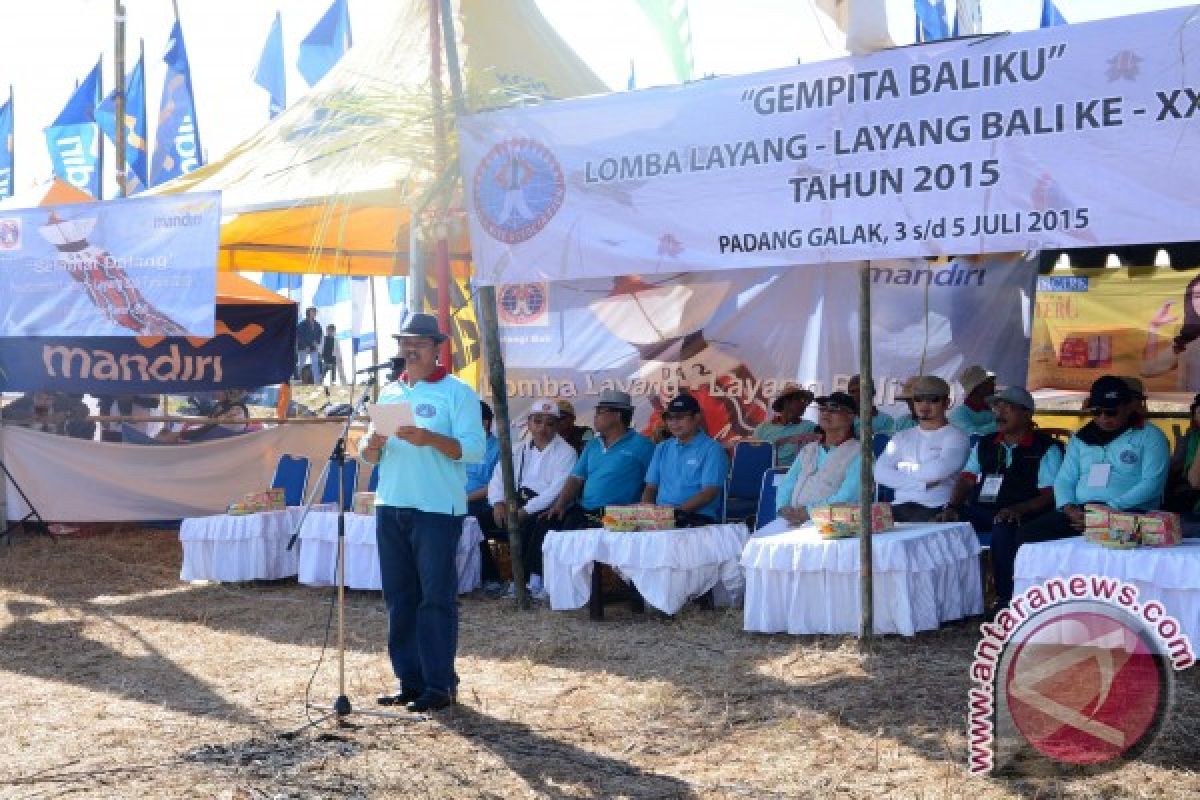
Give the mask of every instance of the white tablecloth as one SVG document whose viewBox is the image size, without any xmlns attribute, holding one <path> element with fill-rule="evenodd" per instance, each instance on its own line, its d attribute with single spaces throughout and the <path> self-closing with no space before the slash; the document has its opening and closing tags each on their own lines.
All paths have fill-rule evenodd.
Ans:
<svg viewBox="0 0 1200 800">
<path fill-rule="evenodd" d="M 301 529 L 298 581 L 308 585 L 325 586 L 336 584 L 337 512 L 311 513 Z M 362 515 L 350 513 L 345 515 L 346 549 L 346 586 L 353 589 L 380 590 L 382 586 L 376 538 L 376 519 L 374 515 Z M 456 555 L 459 594 L 469 592 L 480 586 L 481 559 L 479 545 L 483 538 L 478 522 L 473 516 L 466 516 Z"/>
<path fill-rule="evenodd" d="M 623 578 L 633 583 L 648 604 L 668 614 L 677 613 L 688 600 L 719 586 L 731 594 L 738 594 L 743 583 L 737 561 L 748 534 L 746 526 L 739 523 L 687 529 L 617 533 L 599 529 L 575 531 L 549 531 L 543 543 L 544 584 L 553 610 L 577 609 L 587 603 L 591 593 L 594 562 L 600 562 L 614 567 Z"/>
<path fill-rule="evenodd" d="M 860 625 L 860 555 L 858 538 L 824 540 L 811 524 L 775 533 L 770 526 L 759 531 L 747 542 L 741 559 L 746 581 L 744 629 L 756 632 L 806 634 L 831 634 L 858 633 Z M 912 635 L 921 630 L 936 629 L 942 622 L 982 613 L 983 602 L 979 562 L 980 545 L 970 523 L 898 525 L 896 530 L 873 537 L 874 632 Z"/>
<path fill-rule="evenodd" d="M 1134 550 L 1112 550 L 1086 542 L 1082 536 L 1054 541 L 1024 544 L 1019 548 L 1014 569 L 1014 592 L 1020 593 L 1050 578 L 1078 575 L 1102 575 L 1120 579 L 1137 587 L 1139 591 L 1139 605 L 1151 600 L 1158 600 L 1170 615 L 1178 620 L 1184 631 L 1194 642 L 1200 634 L 1200 539 L 1184 539 L 1179 546 L 1167 548 L 1141 548 Z"/>
<path fill-rule="evenodd" d="M 303 507 L 291 507 L 284 510 L 244 515 L 219 515 L 183 519 L 179 534 L 183 552 L 181 579 L 186 581 L 205 580 L 231 582 L 257 580 L 274 580 L 297 575 L 298 546 L 289 551 L 286 546 L 303 511 Z M 313 513 L 318 509 L 333 509 L 335 505 L 313 506 Z"/>
</svg>

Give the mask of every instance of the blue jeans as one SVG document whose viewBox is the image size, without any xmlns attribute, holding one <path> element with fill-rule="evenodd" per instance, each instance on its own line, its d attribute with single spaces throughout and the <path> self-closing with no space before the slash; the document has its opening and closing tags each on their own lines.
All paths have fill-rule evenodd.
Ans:
<svg viewBox="0 0 1200 800">
<path fill-rule="evenodd" d="M 462 528 L 463 516 L 425 512 L 410 508 L 378 506 L 376 510 L 378 548 L 384 597 L 389 619 L 388 650 L 394 673 L 405 691 L 449 695 L 455 692 L 457 680 L 454 668 L 458 630 L 456 551 Z"/>
</svg>

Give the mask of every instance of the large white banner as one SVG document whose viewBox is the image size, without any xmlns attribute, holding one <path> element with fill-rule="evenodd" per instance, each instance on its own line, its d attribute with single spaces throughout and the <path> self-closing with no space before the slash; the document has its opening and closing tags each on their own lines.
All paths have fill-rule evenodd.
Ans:
<svg viewBox="0 0 1200 800">
<path fill-rule="evenodd" d="M 595 401 L 602 390 L 614 387 L 632 394 L 638 428 L 653 422 L 669 398 L 685 388 L 700 400 L 710 434 L 725 441 L 747 437 L 757 425 L 771 418 L 770 403 L 782 384 L 799 381 L 819 394 L 842 388 L 858 367 L 858 271 L 831 264 L 807 269 L 781 268 L 502 285 L 496 295 L 512 417 L 520 422 L 535 399 L 566 398 L 575 405 L 580 424 L 591 425 Z M 1031 263 L 1010 257 L 969 257 L 934 266 L 921 259 L 878 262 L 872 265 L 872 344 L 877 404 L 907 414 L 895 400 L 896 391 L 907 377 L 918 373 L 939 374 L 952 382 L 968 364 L 982 364 L 995 371 L 1001 384 L 1025 385 L 1035 271 Z"/>
<path fill-rule="evenodd" d="M 746 76 L 478 114 L 460 120 L 461 158 L 478 279 L 486 284 L 908 257 L 1186 240 L 1200 237 L 1194 190 L 1200 183 L 1200 27 L 1194 7 L 1016 34 L 930 44 Z"/>
</svg>

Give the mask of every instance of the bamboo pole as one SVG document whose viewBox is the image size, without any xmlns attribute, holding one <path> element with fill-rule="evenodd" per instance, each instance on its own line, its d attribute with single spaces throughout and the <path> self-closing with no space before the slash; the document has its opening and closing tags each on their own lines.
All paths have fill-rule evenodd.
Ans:
<svg viewBox="0 0 1200 800">
<path fill-rule="evenodd" d="M 499 443 L 501 470 L 508 513 L 506 524 L 509 540 L 517 607 L 528 611 L 530 607 L 523 561 L 523 539 L 517 517 L 517 502 L 514 465 L 512 459 L 511 425 L 504 364 L 500 344 L 494 286 L 481 286 L 478 291 L 476 306 L 484 346 Z M 450 1 L 439 0 L 447 59 L 447 68 L 456 115 L 464 115 L 468 112 L 463 89 Z"/>
<path fill-rule="evenodd" d="M 874 405 L 872 369 L 871 320 L 871 285 L 870 262 L 866 260 L 860 268 L 860 295 L 859 299 L 860 393 L 859 403 L 861 459 L 860 532 L 860 649 L 869 652 L 874 631 L 873 620 L 872 529 L 871 507 L 874 498 L 873 461 L 873 437 L 872 412 Z"/>
</svg>

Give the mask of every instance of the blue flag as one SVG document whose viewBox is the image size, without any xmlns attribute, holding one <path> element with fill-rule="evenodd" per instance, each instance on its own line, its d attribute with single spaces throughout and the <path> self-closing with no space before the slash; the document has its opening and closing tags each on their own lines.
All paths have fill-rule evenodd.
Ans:
<svg viewBox="0 0 1200 800">
<path fill-rule="evenodd" d="M 277 12 L 258 63 L 253 74 L 254 82 L 269 93 L 269 117 L 274 120 L 286 107 L 286 80 L 284 62 L 284 52 L 281 14 Z"/>
<path fill-rule="evenodd" d="M 291 292 L 302 288 L 302 276 L 297 274 L 270 272 L 265 272 L 261 274 L 260 283 L 263 287 L 290 297 Z"/>
<path fill-rule="evenodd" d="M 1043 0 L 1040 21 L 1040 28 L 1046 28 L 1068 24 L 1055 4 L 1052 0 Z"/>
<path fill-rule="evenodd" d="M 352 44 L 351 30 L 347 4 L 347 0 L 333 0 L 331 6 L 301 43 L 297 66 L 300 72 L 310 86 L 315 85 L 334 66 L 344 53 Z"/>
<path fill-rule="evenodd" d="M 150 167 L 151 185 L 155 186 L 192 171 L 204 164 L 197 122 L 187 54 L 179 20 L 173 26 L 164 57 L 167 66 L 154 149 Z"/>
<path fill-rule="evenodd" d="M 148 182 L 147 121 L 143 53 L 127 77 L 125 89 L 125 137 L 126 193 L 132 195 L 144 190 Z M 116 93 L 114 89 L 98 106 L 95 113 L 96 120 L 102 131 L 116 145 Z"/>
<path fill-rule="evenodd" d="M 321 277 L 315 294 L 312 303 L 315 307 L 321 308 L 333 306 L 351 299 L 350 284 L 350 278 L 343 276 L 326 276 Z"/>
<path fill-rule="evenodd" d="M 101 199 L 102 181 L 102 143 L 94 113 L 102 92 L 100 60 L 95 67 L 75 90 L 57 119 L 45 131 L 48 149 L 56 176 L 97 199 Z"/>
<path fill-rule="evenodd" d="M 0 109 L 0 199 L 12 196 L 14 184 L 14 103 L 11 85 L 8 101 Z"/>
<path fill-rule="evenodd" d="M 917 35 L 917 42 L 940 40 L 947 38 L 949 33 L 944 0 L 915 0 Z"/>
</svg>

